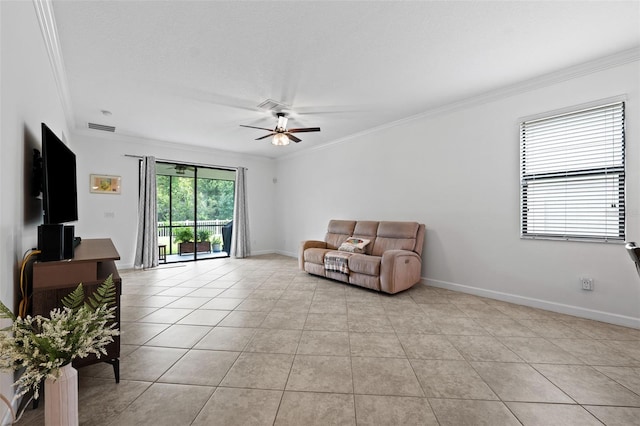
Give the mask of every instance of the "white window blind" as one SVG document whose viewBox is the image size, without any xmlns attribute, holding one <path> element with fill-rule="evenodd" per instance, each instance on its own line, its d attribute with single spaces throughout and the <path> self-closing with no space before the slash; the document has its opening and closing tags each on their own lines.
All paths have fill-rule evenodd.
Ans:
<svg viewBox="0 0 640 426">
<path fill-rule="evenodd" d="M 521 236 L 525 238 L 539 238 L 604 241 L 625 239 L 625 164 L 624 101 L 531 121 L 522 122 L 520 127 L 521 143 Z"/>
</svg>

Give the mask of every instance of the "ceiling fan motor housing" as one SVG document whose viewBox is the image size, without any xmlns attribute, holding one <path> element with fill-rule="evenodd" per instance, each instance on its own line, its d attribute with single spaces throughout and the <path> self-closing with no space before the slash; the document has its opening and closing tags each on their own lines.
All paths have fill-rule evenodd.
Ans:
<svg viewBox="0 0 640 426">
<path fill-rule="evenodd" d="M 275 115 L 278 117 L 278 121 L 276 127 L 274 131 L 278 133 L 282 133 L 286 132 L 286 128 L 288 119 L 287 118 L 285 113 L 279 112 Z"/>
</svg>

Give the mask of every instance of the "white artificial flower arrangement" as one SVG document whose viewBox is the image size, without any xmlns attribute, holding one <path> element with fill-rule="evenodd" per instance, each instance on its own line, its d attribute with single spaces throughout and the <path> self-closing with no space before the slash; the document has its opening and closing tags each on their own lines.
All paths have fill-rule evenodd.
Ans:
<svg viewBox="0 0 640 426">
<path fill-rule="evenodd" d="M 17 389 L 16 398 L 33 389 L 34 398 L 38 399 L 40 383 L 47 378 L 58 378 L 60 367 L 72 362 L 76 358 L 82 358 L 94 353 L 98 358 L 106 352 L 105 348 L 119 333 L 116 323 L 112 321 L 115 317 L 115 287 L 110 275 L 85 302 L 84 292 L 81 284 L 71 293 L 62 300 L 64 308 L 56 308 L 51 311 L 49 318 L 40 316 L 32 317 L 28 315 L 24 318 L 15 316 L 10 309 L 0 302 L 0 318 L 7 318 L 13 321 L 12 325 L 0 331 L 0 369 L 12 371 L 24 369 L 23 375 L 13 384 Z"/>
</svg>

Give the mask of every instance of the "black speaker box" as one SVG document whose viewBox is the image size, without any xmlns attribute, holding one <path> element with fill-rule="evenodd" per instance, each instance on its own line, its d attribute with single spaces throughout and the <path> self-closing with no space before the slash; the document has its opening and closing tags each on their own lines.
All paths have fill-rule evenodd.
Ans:
<svg viewBox="0 0 640 426">
<path fill-rule="evenodd" d="M 74 240 L 75 236 L 74 234 L 75 228 L 71 225 L 67 226 L 64 226 L 64 234 L 63 251 L 63 255 L 64 259 L 72 259 L 74 256 Z"/>
<path fill-rule="evenodd" d="M 64 240 L 63 225 L 59 224 L 45 224 L 38 226 L 38 248 L 41 252 L 37 258 L 41 261 L 58 261 L 63 259 L 63 253 L 64 255 L 63 246 Z"/>
</svg>

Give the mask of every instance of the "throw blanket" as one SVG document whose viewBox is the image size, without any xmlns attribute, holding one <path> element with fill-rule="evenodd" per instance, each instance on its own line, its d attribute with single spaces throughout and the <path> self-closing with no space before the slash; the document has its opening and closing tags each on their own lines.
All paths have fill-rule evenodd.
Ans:
<svg viewBox="0 0 640 426">
<path fill-rule="evenodd" d="M 349 274 L 348 260 L 352 253 L 331 252 L 326 254 L 324 260 L 324 264 L 325 270 L 330 271 L 341 272 L 339 273 Z"/>
</svg>

